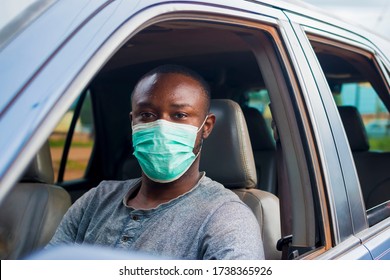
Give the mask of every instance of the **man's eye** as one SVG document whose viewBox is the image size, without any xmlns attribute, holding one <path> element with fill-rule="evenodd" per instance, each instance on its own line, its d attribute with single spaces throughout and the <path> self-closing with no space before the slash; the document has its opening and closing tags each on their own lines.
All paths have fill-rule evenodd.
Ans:
<svg viewBox="0 0 390 280">
<path fill-rule="evenodd" d="M 141 113 L 140 116 L 144 119 L 150 119 L 154 117 L 155 115 L 151 113 L 145 112 L 143 113 Z"/>
<path fill-rule="evenodd" d="M 175 118 L 179 119 L 183 119 L 183 118 L 187 117 L 187 114 L 183 113 L 177 113 L 176 115 L 175 113 Z"/>
</svg>

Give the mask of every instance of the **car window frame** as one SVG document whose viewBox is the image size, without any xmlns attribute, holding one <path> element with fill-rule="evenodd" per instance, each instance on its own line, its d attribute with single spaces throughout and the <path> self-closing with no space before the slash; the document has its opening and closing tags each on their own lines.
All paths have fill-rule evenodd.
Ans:
<svg viewBox="0 0 390 280">
<path fill-rule="evenodd" d="M 310 188 L 306 188 L 310 180 L 308 175 L 304 175 L 305 179 L 293 185 L 300 186 L 300 191 L 297 192 L 295 205 L 299 206 L 301 210 L 295 212 L 295 217 L 296 221 L 302 220 L 295 223 L 301 226 L 295 226 L 296 248 L 309 248 L 310 253 L 319 248 L 315 248 L 315 237 L 313 233 L 315 226 L 315 212 L 312 206 L 308 202 L 313 200 L 313 195 Z M 265 23 L 280 27 L 277 22 L 272 17 L 264 16 L 255 20 L 251 18 L 247 21 L 243 19 L 238 20 L 224 13 L 220 16 L 216 13 L 203 14 L 205 16 L 195 15 L 191 16 L 190 12 L 181 13 L 177 11 L 174 13 L 165 14 L 155 18 L 151 21 L 143 24 L 142 29 L 155 23 L 163 21 L 172 20 L 189 19 L 210 22 L 221 23 L 233 25 L 237 24 L 239 26 L 257 28 L 267 30 L 264 24 L 264 19 L 268 19 Z M 290 179 L 298 179 L 291 174 L 300 174 L 301 177 L 304 173 L 309 173 L 306 166 L 307 162 L 303 152 L 298 152 L 298 147 L 303 144 L 298 134 L 299 129 L 293 125 L 293 130 L 285 129 L 284 135 L 285 145 L 289 146 L 288 142 L 294 142 L 295 144 L 290 146 L 288 158 L 290 159 L 289 165 L 290 169 L 295 169 L 295 171 L 291 171 Z M 280 123 L 285 123 L 285 128 L 289 128 L 289 125 L 283 120 L 290 120 L 290 124 L 293 119 L 295 119 L 294 110 L 289 110 L 293 118 L 281 118 Z M 282 37 L 278 35 L 272 38 L 281 46 L 280 40 Z M 284 80 L 284 76 L 279 73 L 280 81 Z M 320 221 L 322 222 L 325 217 L 321 216 Z M 304 167 L 297 170 L 297 166 Z M 323 241 L 330 246 L 330 241 L 327 242 Z M 289 60 L 285 58 L 286 63 Z M 281 112 L 287 112 L 282 109 Z M 320 211 L 322 215 L 325 212 Z M 254 22 L 259 22 L 258 25 Z M 311 230 L 306 228 L 307 227 L 311 228 Z M 285 90 L 286 93 L 290 91 Z M 286 100 L 283 102 L 290 102 Z"/>
<path fill-rule="evenodd" d="M 380 76 L 375 82 L 381 82 L 381 86 L 385 86 L 390 93 L 390 88 L 387 80 L 386 73 L 382 67 L 380 61 L 376 55 L 374 49 L 369 50 L 371 49 L 365 45 L 364 49 L 348 44 L 349 42 L 332 41 L 326 38 L 320 37 L 317 35 L 312 35 L 312 33 L 308 33 L 308 37 L 310 41 L 318 42 L 322 44 L 329 44 L 332 46 L 336 46 L 344 51 L 347 51 L 353 54 L 359 55 L 366 58 L 371 61 L 373 65 L 372 65 Z M 382 92 L 376 92 L 377 95 L 383 103 L 389 114 L 390 112 L 390 95 L 383 95 L 387 93 Z M 374 91 L 376 89 L 373 84 Z M 386 97 L 386 100 L 382 99 Z"/>
<path fill-rule="evenodd" d="M 353 224 L 352 219 L 349 214 L 345 215 L 342 213 L 349 213 L 350 209 L 347 200 L 347 196 L 345 188 L 345 182 L 341 171 L 342 167 L 338 154 L 338 150 L 332 135 L 334 128 L 329 121 L 327 112 L 324 106 L 323 98 L 320 94 L 320 89 L 317 83 L 317 77 L 318 73 L 313 72 L 313 63 L 316 64 L 316 59 L 307 59 L 307 52 L 312 51 L 311 46 L 305 45 L 308 40 L 306 36 L 302 31 L 301 26 L 298 22 L 292 22 L 290 18 L 290 22 L 286 23 L 292 35 L 285 38 L 288 43 L 287 47 L 291 53 L 292 63 L 296 71 L 297 79 L 301 88 L 301 98 L 305 106 L 302 111 L 306 112 L 306 118 L 310 119 L 313 143 L 316 150 L 312 155 L 318 162 L 316 173 L 318 190 L 321 200 L 319 201 L 323 217 L 329 217 L 329 219 L 324 219 L 324 222 L 330 230 L 327 234 L 331 235 L 331 246 L 334 246 L 349 237 L 352 233 Z M 339 186 L 333 190 L 332 186 Z M 338 222 L 343 219 L 342 223 Z M 350 157 L 352 161 L 352 155 Z"/>
<path fill-rule="evenodd" d="M 360 201 L 362 204 L 360 208 L 356 203 L 350 206 L 351 209 L 357 208 L 355 209 L 361 208 L 362 211 L 350 211 L 353 223 L 354 234 L 366 228 L 368 224 L 366 224 L 366 217 L 361 217 L 361 213 L 365 213 L 365 209 L 358 177 L 354 163 L 352 154 L 349 148 L 349 143 L 345 133 L 344 134 L 344 129 L 335 104 L 333 100 L 332 94 L 318 61 L 315 65 L 319 67 L 321 80 L 321 84 L 324 83 L 321 89 L 321 96 L 326 96 L 327 98 L 326 103 L 328 114 L 334 130 L 335 143 L 338 147 L 339 156 L 344 168 L 343 171 L 344 177 L 346 184 L 346 188 L 350 203 Z M 346 50 L 354 52 L 359 51 L 364 53 L 370 50 L 369 46 L 361 44 L 361 43 L 338 37 L 334 34 L 327 36 L 325 31 L 319 32 L 308 27 L 304 27 L 304 31 L 308 39 L 307 41 L 310 45 L 309 38 L 314 35 L 317 38 L 326 38 L 327 41 L 337 46 L 346 48 Z M 311 48 L 310 55 L 315 55 L 314 59 L 317 60 L 313 49 Z"/>
<path fill-rule="evenodd" d="M 43 113 L 38 126 L 35 126 L 35 130 L 25 148 L 33 152 L 36 145 L 42 141 L 43 136 L 48 136 L 55 124 L 92 78 L 119 47 L 140 30 L 155 23 L 169 19 L 187 19 L 191 18 L 191 11 L 198 13 L 193 15 L 193 19 L 220 22 L 224 19 L 226 24 L 230 24 L 235 23 L 242 26 L 246 26 L 245 22 L 250 23 L 266 23 L 274 26 L 278 26 L 278 19 L 286 19 L 283 13 L 279 10 L 270 7 L 248 2 L 246 5 L 249 12 L 242 12 L 243 7 L 239 7 L 240 9 L 217 7 L 200 3 L 196 3 L 175 4 L 175 11 L 172 11 L 173 4 L 167 3 L 151 7 L 142 11 L 131 18 L 122 18 L 122 22 L 109 31 L 105 30 L 107 34 L 102 44 L 89 49 L 89 55 L 77 64 L 78 70 L 76 76 L 76 72 L 67 73 L 68 77 L 61 83 L 70 82 L 65 86 L 57 88 L 55 92 L 51 92 L 51 97 L 55 102 L 50 103 L 53 107 Z M 75 43 L 83 36 L 93 29 L 93 21 L 104 21 L 104 10 L 97 15 L 73 36 L 62 48 L 60 53 L 65 53 L 74 50 Z M 40 81 L 51 79 L 52 75 L 51 69 L 62 60 L 59 56 L 55 55 L 44 69 L 40 69 L 40 72 L 30 86 L 30 88 L 36 88 Z M 251 7 L 261 8 L 266 9 L 268 16 L 251 13 Z M 86 42 L 91 36 L 98 37 L 97 32 L 82 39 L 89 47 L 95 42 Z M 16 164 L 21 162 L 21 155 L 13 162 Z M 203 10 L 206 5 L 210 9 L 206 14 Z M 106 14 L 114 9 L 114 7 L 107 6 L 111 9 Z M 116 9 L 120 15 L 121 9 Z M 301 158 L 295 160 L 303 162 Z M 52 88 L 57 83 L 53 82 Z M 222 18 L 216 18 L 219 14 Z M 121 22 L 118 18 L 117 22 Z M 256 28 L 256 24 L 252 27 Z M 24 98 L 20 98 L 20 102 Z"/>
</svg>

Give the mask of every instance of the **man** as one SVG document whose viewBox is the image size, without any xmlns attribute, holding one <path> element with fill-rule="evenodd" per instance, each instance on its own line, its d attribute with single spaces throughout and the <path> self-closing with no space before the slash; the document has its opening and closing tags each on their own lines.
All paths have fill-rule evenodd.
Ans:
<svg viewBox="0 0 390 280">
<path fill-rule="evenodd" d="M 141 78 L 132 94 L 132 110 L 130 117 L 132 122 L 134 154 L 143 170 L 141 178 L 124 181 L 104 181 L 96 188 L 89 191 L 74 204 L 65 216 L 50 244 L 71 243 L 89 243 L 145 252 L 161 256 L 182 259 L 264 259 L 264 253 L 258 224 L 251 211 L 235 194 L 218 183 L 205 176 L 205 172 L 199 172 L 199 163 L 202 144 L 212 131 L 216 118 L 209 112 L 210 96 L 207 84 L 199 75 L 184 67 L 168 65 L 156 68 Z"/>
</svg>

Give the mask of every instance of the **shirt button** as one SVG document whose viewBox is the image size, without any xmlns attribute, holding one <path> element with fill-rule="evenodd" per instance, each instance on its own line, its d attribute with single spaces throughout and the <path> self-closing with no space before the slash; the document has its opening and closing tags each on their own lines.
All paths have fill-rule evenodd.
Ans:
<svg viewBox="0 0 390 280">
<path fill-rule="evenodd" d="M 139 217 L 135 215 L 133 215 L 132 218 L 134 221 L 138 221 L 139 219 Z"/>
<path fill-rule="evenodd" d="M 126 242 L 130 240 L 130 237 L 128 236 L 123 236 L 122 239 L 123 242 Z"/>
</svg>

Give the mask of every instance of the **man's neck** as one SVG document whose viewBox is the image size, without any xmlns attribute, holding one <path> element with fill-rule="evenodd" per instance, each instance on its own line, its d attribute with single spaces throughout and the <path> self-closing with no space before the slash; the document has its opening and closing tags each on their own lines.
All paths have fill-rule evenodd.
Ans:
<svg viewBox="0 0 390 280">
<path fill-rule="evenodd" d="M 176 180 L 172 182 L 168 183 L 158 183 L 151 180 L 143 173 L 142 178 L 141 186 L 137 194 L 132 198 L 128 199 L 127 205 L 132 207 L 136 209 L 151 209 L 155 208 L 161 204 L 165 203 L 180 196 L 181 195 L 186 193 L 196 186 L 202 175 L 198 170 L 198 168 L 190 168 L 183 176 Z"/>
</svg>

